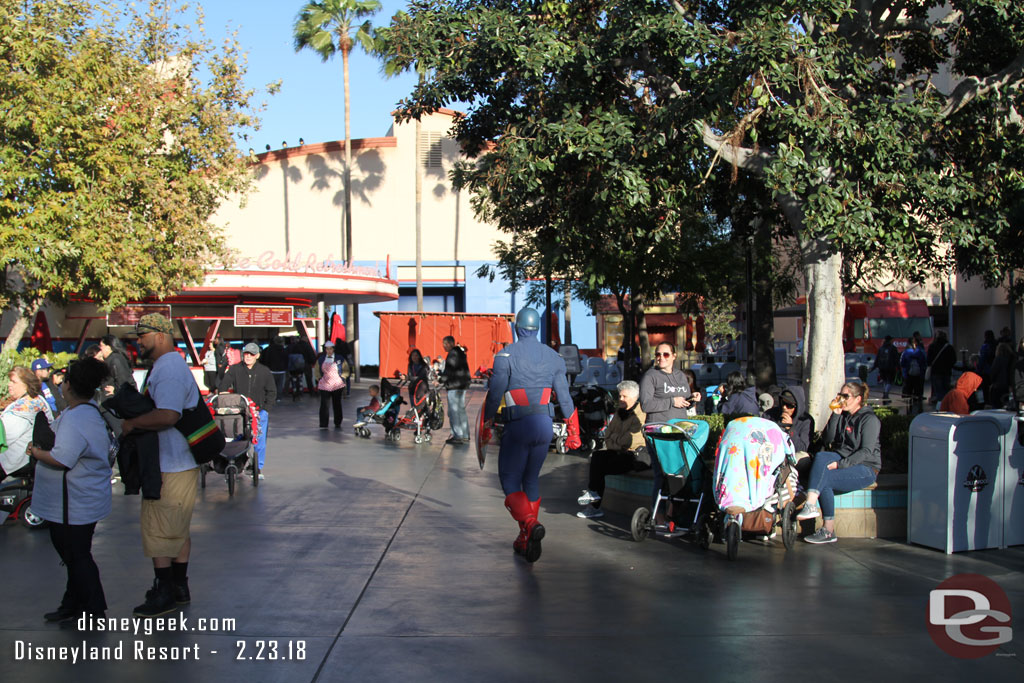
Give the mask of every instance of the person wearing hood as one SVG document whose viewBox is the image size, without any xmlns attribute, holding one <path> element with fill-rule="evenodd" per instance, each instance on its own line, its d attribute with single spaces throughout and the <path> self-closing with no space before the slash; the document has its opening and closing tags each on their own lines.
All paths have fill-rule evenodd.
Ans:
<svg viewBox="0 0 1024 683">
<path fill-rule="evenodd" d="M 744 415 L 761 416 L 761 410 L 755 387 L 748 387 L 741 372 L 732 372 L 726 377 L 724 396 L 720 406 L 719 411 L 722 415 L 736 417 Z"/>
<path fill-rule="evenodd" d="M 534 309 L 527 307 L 518 312 L 515 321 L 516 342 L 496 353 L 493 362 L 493 370 L 484 406 L 484 428 L 490 428 L 498 414 L 500 404 L 504 401 L 501 416 L 504 426 L 499 453 L 499 477 L 505 497 L 505 507 L 519 524 L 520 532 L 513 544 L 514 551 L 528 562 L 535 562 L 541 556 L 541 541 L 547 532 L 537 519 L 541 500 L 538 479 L 552 439 L 553 391 L 564 415 L 571 421 L 575 412 L 568 386 L 565 363 L 559 354 L 539 341 L 540 316 Z"/>
<path fill-rule="evenodd" d="M 610 474 L 621 474 L 651 468 L 651 459 L 645 448 L 643 429 L 645 417 L 639 403 L 640 387 L 635 381 L 628 380 L 618 383 L 618 407 L 605 429 L 605 448 L 594 452 L 591 457 L 588 488 L 584 490 L 577 502 L 585 508 L 576 514 L 581 518 L 595 518 L 603 516 L 604 512 L 600 509 L 601 501 L 605 488 L 605 477 Z"/>
<path fill-rule="evenodd" d="M 797 455 L 798 460 L 806 457 L 810 448 L 811 438 L 814 431 L 814 419 L 807 411 L 807 404 L 804 389 L 799 386 L 785 387 L 780 393 L 776 406 L 769 412 L 768 417 L 779 425 L 781 429 L 789 435 Z"/>
<path fill-rule="evenodd" d="M 954 389 L 947 393 L 940 405 L 940 412 L 949 412 L 968 416 L 977 406 L 975 395 L 982 385 L 983 379 L 976 372 L 966 371 L 958 379 Z"/>
<path fill-rule="evenodd" d="M 834 528 L 834 493 L 861 490 L 875 482 L 882 465 L 880 451 L 880 421 L 873 409 L 866 405 L 869 393 L 868 387 L 862 382 L 855 381 L 844 384 L 832 403 L 832 413 L 824 431 L 823 440 L 827 447 L 814 457 L 810 473 L 807 499 L 797 518 L 801 520 L 815 519 L 821 514 L 824 526 L 803 540 L 813 544 L 833 543 L 837 540 Z"/>
</svg>

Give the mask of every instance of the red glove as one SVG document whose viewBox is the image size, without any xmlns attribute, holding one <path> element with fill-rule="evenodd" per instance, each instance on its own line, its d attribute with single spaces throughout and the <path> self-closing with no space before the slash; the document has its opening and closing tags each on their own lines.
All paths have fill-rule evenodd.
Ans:
<svg viewBox="0 0 1024 683">
<path fill-rule="evenodd" d="M 580 437 L 580 431 L 578 419 L 578 410 L 574 409 L 573 414 L 566 420 L 568 436 L 566 444 L 568 449 L 573 450 L 580 448 L 582 444 Z"/>
</svg>

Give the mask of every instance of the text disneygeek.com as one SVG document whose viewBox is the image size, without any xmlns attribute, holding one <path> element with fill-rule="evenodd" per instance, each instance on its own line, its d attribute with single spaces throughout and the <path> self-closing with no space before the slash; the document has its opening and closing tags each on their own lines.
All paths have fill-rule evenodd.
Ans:
<svg viewBox="0 0 1024 683">
<path fill-rule="evenodd" d="M 271 661 L 304 660 L 306 656 L 305 640 L 275 639 L 255 639 L 237 640 L 233 647 L 222 647 L 222 651 L 206 648 L 201 649 L 199 643 L 168 646 L 151 645 L 140 638 L 128 641 L 106 642 L 102 645 L 90 644 L 84 640 L 78 645 L 42 645 L 25 640 L 14 640 L 14 661 L 54 661 L 75 663 L 90 661 L 170 661 L 197 660 L 209 656 L 226 656 L 236 660 Z M 76 624 L 79 633 L 128 633 L 138 637 L 166 633 L 230 632 L 236 630 L 236 619 L 200 618 L 191 621 L 182 614 L 175 617 L 147 618 L 98 618 L 82 615 Z"/>
</svg>

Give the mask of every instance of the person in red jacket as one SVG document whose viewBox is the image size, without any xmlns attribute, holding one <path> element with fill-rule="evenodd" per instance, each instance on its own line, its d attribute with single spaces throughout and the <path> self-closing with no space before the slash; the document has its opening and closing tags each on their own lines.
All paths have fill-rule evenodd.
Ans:
<svg viewBox="0 0 1024 683">
<path fill-rule="evenodd" d="M 958 378 L 955 388 L 946 394 L 940 405 L 940 411 L 956 413 L 962 415 L 970 414 L 974 400 L 974 395 L 982 385 L 982 379 L 977 373 L 966 371 Z"/>
</svg>

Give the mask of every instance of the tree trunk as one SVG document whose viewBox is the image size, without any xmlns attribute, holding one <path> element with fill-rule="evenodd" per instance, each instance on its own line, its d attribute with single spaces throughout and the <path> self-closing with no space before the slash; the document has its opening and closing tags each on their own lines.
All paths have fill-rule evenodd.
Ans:
<svg viewBox="0 0 1024 683">
<path fill-rule="evenodd" d="M 840 277 L 841 255 L 822 240 L 811 240 L 801 245 L 802 257 L 807 294 L 807 311 L 804 347 L 805 351 L 804 382 L 806 386 L 810 414 L 814 417 L 817 430 L 824 428 L 829 412 L 828 404 L 837 392 L 845 378 L 842 342 L 842 327 L 845 309 Z"/>
<path fill-rule="evenodd" d="M 633 295 L 631 298 L 632 306 L 636 320 L 637 335 L 640 347 L 641 366 L 645 368 L 650 358 L 650 343 L 647 330 L 643 295 Z"/>
<path fill-rule="evenodd" d="M 623 293 L 616 291 L 614 294 L 619 312 L 622 318 L 623 338 L 622 347 L 624 351 L 624 368 L 623 375 L 624 379 L 631 379 L 636 380 L 639 376 L 638 370 L 633 360 L 635 357 L 634 348 L 632 340 L 633 336 L 632 317 L 631 310 L 627 309 L 625 303 L 625 297 Z"/>
<path fill-rule="evenodd" d="M 347 265 L 351 266 L 353 262 L 353 248 L 351 197 L 351 167 L 352 163 L 351 152 L 349 78 L 349 56 L 351 47 L 342 47 L 343 73 L 345 144 L 344 195 L 345 229 L 344 239 L 345 249 L 344 260 Z M 354 372 L 357 382 L 361 379 L 360 365 L 361 363 L 358 342 L 358 304 L 348 304 L 346 311 L 346 336 L 351 346 L 355 368 Z"/>
<path fill-rule="evenodd" d="M 754 361 L 753 365 L 756 384 L 759 390 L 777 383 L 777 379 L 774 352 L 774 336 L 773 331 L 774 321 L 772 303 L 772 287 L 770 281 L 762 281 L 755 294 L 755 304 L 752 322 L 752 327 L 754 334 Z"/>
<path fill-rule="evenodd" d="M 22 339 L 32 323 L 32 320 L 38 311 L 40 303 L 30 303 L 25 305 L 14 304 L 9 310 L 15 317 L 14 323 L 4 343 L 2 352 L 16 352 L 19 345 Z"/>
</svg>

